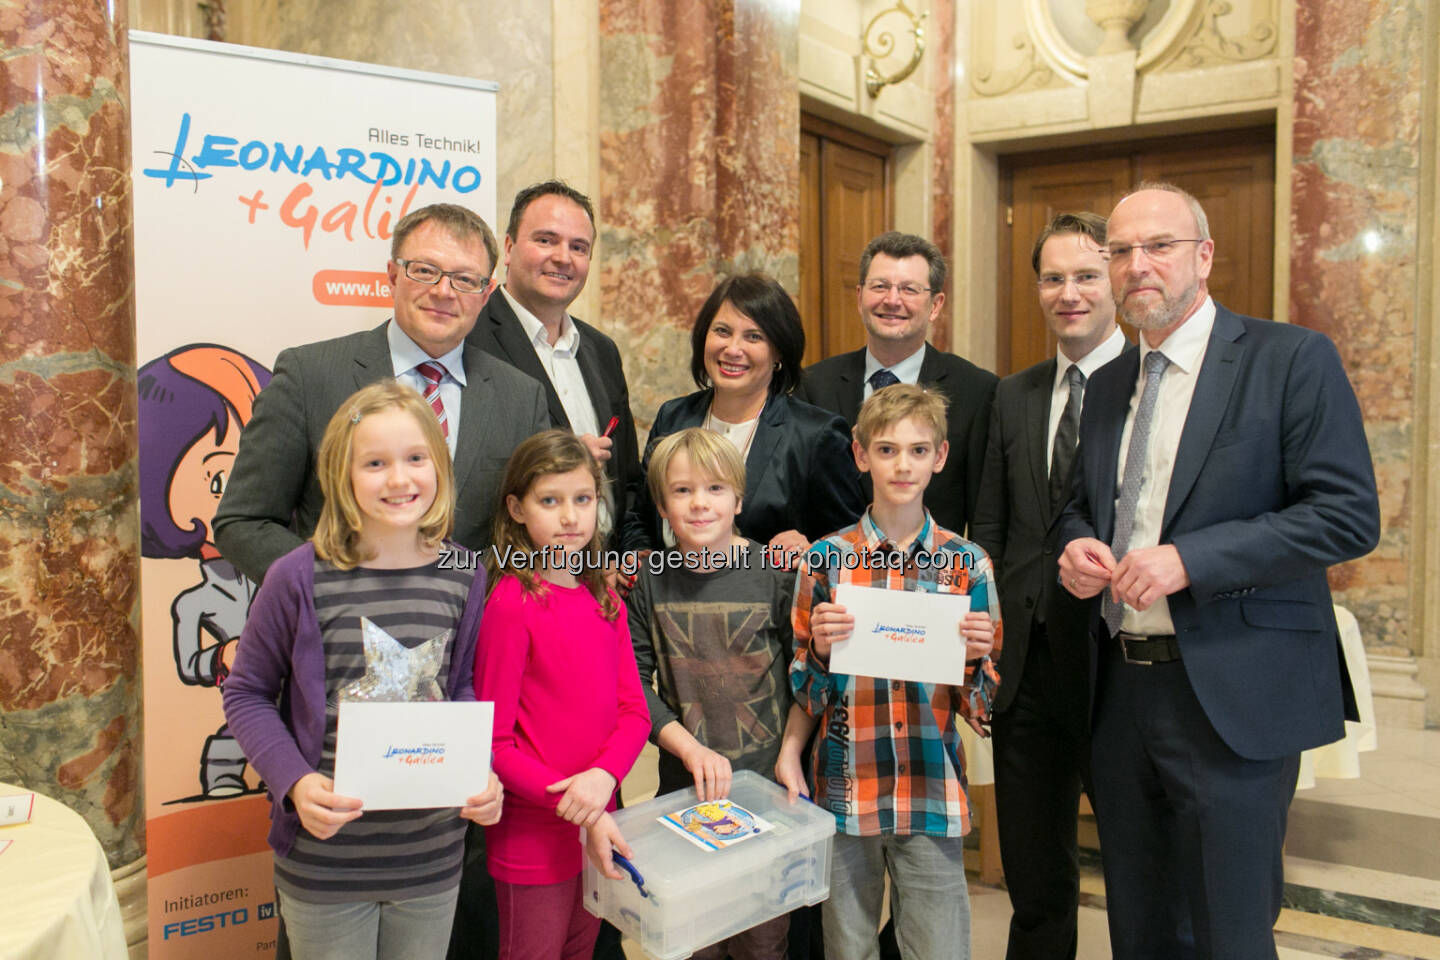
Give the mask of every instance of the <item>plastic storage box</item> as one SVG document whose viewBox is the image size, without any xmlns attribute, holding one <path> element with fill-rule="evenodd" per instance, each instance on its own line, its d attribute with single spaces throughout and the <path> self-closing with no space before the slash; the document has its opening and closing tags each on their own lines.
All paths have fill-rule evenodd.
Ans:
<svg viewBox="0 0 1440 960">
<path fill-rule="evenodd" d="M 655 960 L 675 960 L 798 907 L 815 904 L 827 898 L 835 821 L 833 815 L 802 798 L 792 805 L 784 789 L 750 770 L 734 774 L 729 804 L 700 804 L 694 787 L 669 794 L 613 814 L 632 850 L 632 876 L 620 881 L 603 877 L 586 861 L 584 876 L 584 905 L 591 914 L 607 919 Z"/>
</svg>

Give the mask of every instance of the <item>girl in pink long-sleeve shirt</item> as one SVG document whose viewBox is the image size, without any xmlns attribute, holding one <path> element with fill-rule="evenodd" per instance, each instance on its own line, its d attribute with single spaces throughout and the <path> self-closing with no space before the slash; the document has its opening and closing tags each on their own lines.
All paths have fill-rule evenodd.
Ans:
<svg viewBox="0 0 1440 960">
<path fill-rule="evenodd" d="M 496 511 L 494 547 L 487 559 L 492 587 L 479 634 L 475 679 L 477 697 L 495 702 L 493 764 L 508 793 L 504 815 L 486 834 L 488 867 L 497 884 L 501 960 L 589 958 L 600 924 L 582 908 L 580 825 L 586 828 L 584 852 L 604 874 L 621 878 L 611 859 L 612 848 L 631 853 L 612 818 L 615 791 L 641 750 L 650 729 L 622 603 L 592 561 L 598 556 L 597 509 L 604 474 L 585 446 L 569 432 L 551 430 L 532 436 L 514 450 L 502 486 L 503 510 Z"/>
</svg>

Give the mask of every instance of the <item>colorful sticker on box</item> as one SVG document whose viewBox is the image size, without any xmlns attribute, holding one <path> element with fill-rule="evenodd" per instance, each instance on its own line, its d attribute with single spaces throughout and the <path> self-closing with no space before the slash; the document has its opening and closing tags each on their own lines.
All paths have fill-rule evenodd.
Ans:
<svg viewBox="0 0 1440 960">
<path fill-rule="evenodd" d="M 712 851 L 722 849 L 772 830 L 773 825 L 753 812 L 728 800 L 719 800 L 696 804 L 656 819 L 703 849 Z"/>
</svg>

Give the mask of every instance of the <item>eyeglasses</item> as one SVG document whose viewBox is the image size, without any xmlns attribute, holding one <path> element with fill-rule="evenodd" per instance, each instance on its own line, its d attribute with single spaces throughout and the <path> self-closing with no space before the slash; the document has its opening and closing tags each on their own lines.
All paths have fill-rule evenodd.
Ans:
<svg viewBox="0 0 1440 960">
<path fill-rule="evenodd" d="M 1058 274 L 1046 274 L 1039 277 L 1036 282 L 1037 287 L 1044 293 L 1057 293 L 1063 290 L 1067 284 L 1072 283 L 1080 290 L 1091 291 L 1098 289 L 1105 279 L 1103 274 L 1091 272 L 1085 272 L 1070 276 L 1066 276 Z"/>
<path fill-rule="evenodd" d="M 412 280 L 431 285 L 438 284 L 442 278 L 449 277 L 451 287 L 455 292 L 463 294 L 479 293 L 486 289 L 491 278 L 479 276 L 469 271 L 444 271 L 437 266 L 424 261 L 397 258 L 393 261 L 402 267 L 407 277 Z"/>
<path fill-rule="evenodd" d="M 919 286 L 912 283 L 895 284 L 884 280 L 873 280 L 866 283 L 862 286 L 868 293 L 881 297 L 887 297 L 892 288 L 897 290 L 902 298 L 911 300 L 916 299 L 926 293 L 930 292 L 932 288 Z"/>
<path fill-rule="evenodd" d="M 1204 241 L 1198 238 L 1191 239 L 1167 239 L 1127 245 L 1109 245 L 1104 252 L 1105 259 L 1110 262 L 1123 264 L 1130 260 L 1135 249 L 1142 249 L 1149 260 L 1164 260 L 1175 253 L 1177 245 L 1183 243 L 1199 243 Z"/>
</svg>

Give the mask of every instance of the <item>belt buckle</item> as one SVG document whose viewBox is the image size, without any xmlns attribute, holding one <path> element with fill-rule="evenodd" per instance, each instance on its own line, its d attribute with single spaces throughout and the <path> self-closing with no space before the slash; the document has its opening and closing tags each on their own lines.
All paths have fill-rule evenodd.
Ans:
<svg viewBox="0 0 1440 960">
<path fill-rule="evenodd" d="M 1148 666 L 1153 666 L 1157 663 L 1152 660 L 1134 658 L 1130 655 L 1128 645 L 1128 639 L 1143 640 L 1147 638 L 1134 634 L 1130 634 L 1122 631 L 1116 635 L 1120 641 L 1122 649 L 1122 656 L 1125 663 L 1133 665 Z"/>
</svg>

